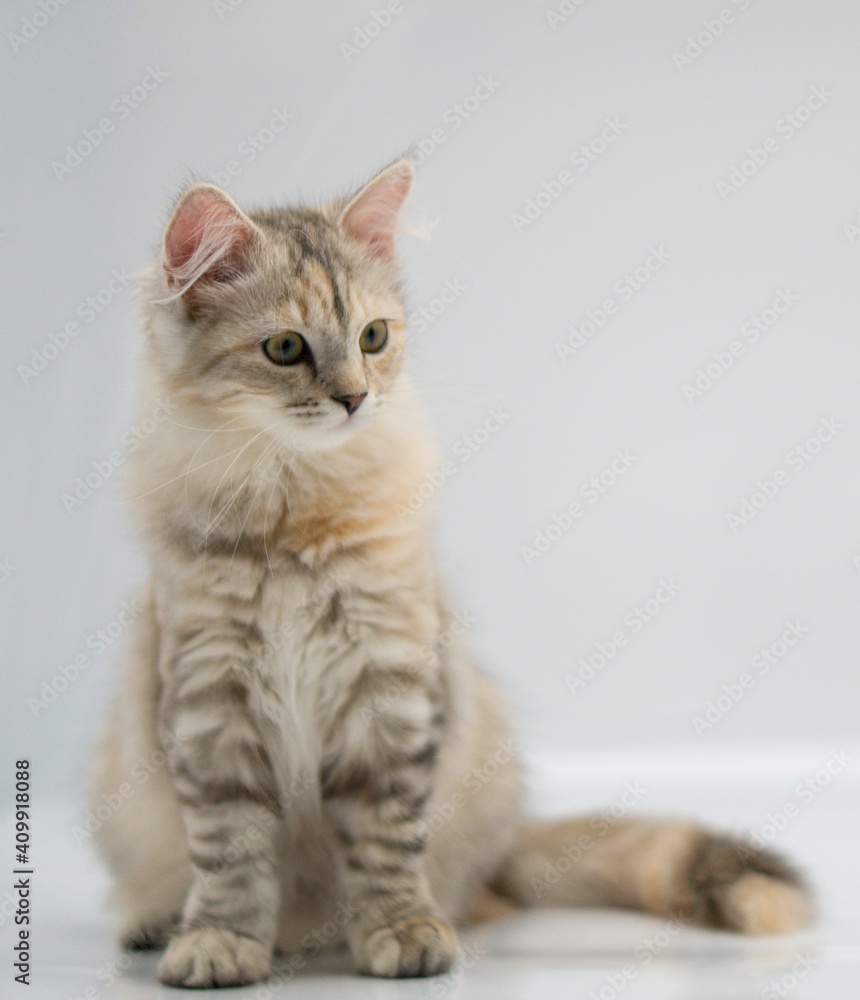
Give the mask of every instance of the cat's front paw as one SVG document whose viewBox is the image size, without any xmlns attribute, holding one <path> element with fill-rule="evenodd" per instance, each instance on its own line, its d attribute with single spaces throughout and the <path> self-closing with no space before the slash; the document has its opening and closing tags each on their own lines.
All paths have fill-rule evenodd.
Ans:
<svg viewBox="0 0 860 1000">
<path fill-rule="evenodd" d="M 432 917 L 416 915 L 399 920 L 387 927 L 380 928 L 372 932 L 357 945 L 355 956 L 359 971 L 376 976 L 393 978 L 431 976 L 448 971 L 461 952 L 456 932 L 448 923 Z"/>
<path fill-rule="evenodd" d="M 158 978 L 167 985 L 189 988 L 206 988 L 239 986 L 257 982 L 268 977 L 272 970 L 271 950 L 252 938 L 219 928 L 203 928 L 182 933 L 172 939 L 158 966 Z"/>
</svg>

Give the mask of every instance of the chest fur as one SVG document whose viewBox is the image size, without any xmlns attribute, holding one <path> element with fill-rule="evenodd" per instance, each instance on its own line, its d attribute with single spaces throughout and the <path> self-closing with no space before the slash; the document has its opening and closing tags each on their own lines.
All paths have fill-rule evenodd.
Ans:
<svg viewBox="0 0 860 1000">
<path fill-rule="evenodd" d="M 259 608 L 259 630 L 262 641 L 256 669 L 251 677 L 252 701 L 265 726 L 269 751 L 278 771 L 293 788 L 311 786 L 319 775 L 343 711 L 366 668 L 371 667 L 410 665 L 435 641 L 436 613 L 430 595 L 419 595 L 407 588 L 362 585 L 356 574 L 335 566 L 325 573 L 296 572 L 270 576 L 263 587 Z"/>
</svg>

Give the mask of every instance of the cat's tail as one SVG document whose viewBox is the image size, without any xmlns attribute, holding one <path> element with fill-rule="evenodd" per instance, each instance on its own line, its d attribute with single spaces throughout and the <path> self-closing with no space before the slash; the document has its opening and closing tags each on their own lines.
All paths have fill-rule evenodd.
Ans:
<svg viewBox="0 0 860 1000">
<path fill-rule="evenodd" d="M 490 888 L 521 906 L 621 906 L 683 921 L 755 934 L 785 933 L 807 924 L 811 914 L 810 893 L 801 875 L 779 855 L 737 838 L 716 834 L 693 823 L 636 819 L 611 820 L 598 816 L 559 821 L 531 821 L 525 828 Z"/>
</svg>

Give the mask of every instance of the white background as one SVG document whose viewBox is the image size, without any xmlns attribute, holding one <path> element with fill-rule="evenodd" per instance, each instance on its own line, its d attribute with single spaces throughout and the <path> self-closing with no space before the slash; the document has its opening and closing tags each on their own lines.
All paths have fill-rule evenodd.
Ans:
<svg viewBox="0 0 860 1000">
<path fill-rule="evenodd" d="M 86 501 L 68 511 L 63 500 L 135 423 L 136 306 L 124 290 L 90 323 L 78 311 L 119 272 L 133 273 L 152 257 L 171 200 L 191 173 L 210 179 L 233 159 L 241 168 L 227 188 L 244 207 L 347 191 L 419 140 L 442 128 L 445 140 L 422 162 L 411 213 L 437 222 L 430 242 L 402 241 L 412 308 L 427 307 L 448 280 L 465 289 L 425 331 L 414 327 L 412 366 L 455 472 L 439 492 L 438 547 L 460 607 L 473 616 L 472 643 L 511 694 L 524 742 L 534 752 L 666 750 L 844 744 L 856 734 L 860 521 L 858 277 L 860 246 L 849 229 L 860 213 L 860 7 L 851 0 L 825 3 L 587 0 L 553 26 L 544 3 L 409 3 L 361 49 L 345 51 L 375 10 L 371 3 L 195 3 L 99 4 L 72 0 L 47 18 L 33 2 L 3 13 L 4 172 L 0 249 L 5 297 L 0 555 L 14 570 L 1 584 L 6 759 L 29 756 L 38 785 L 76 789 L 119 662 L 118 645 L 98 656 L 87 639 L 112 621 L 144 572 L 112 474 Z M 521 551 L 618 451 L 637 456 L 630 470 L 541 557 L 528 565 Z M 564 679 L 670 576 L 682 591 L 583 688 L 572 695 Z M 791 621 L 809 631 L 711 730 L 698 735 L 692 721 Z M 688 402 L 682 388 L 734 339 L 746 342 L 746 352 L 700 398 Z M 780 467 L 791 472 L 787 483 L 748 524 L 733 532 L 726 517 Z M 616 314 L 564 362 L 555 348 L 609 296 L 620 303 Z M 740 332 L 783 288 L 799 301 L 754 345 Z M 835 418 L 843 430 L 798 472 L 785 459 L 824 419 Z M 575 178 L 532 224 L 518 231 L 512 217 L 566 168 Z M 600 134 L 607 118 L 623 122 L 621 134 L 584 172 L 570 166 L 569 156 Z M 738 191 L 721 195 L 717 185 L 770 137 L 779 145 Z M 672 255 L 627 301 L 612 289 L 648 257 L 651 246 Z M 500 406 L 510 419 L 465 463 L 456 445 Z M 59 179 L 55 164 L 105 117 L 114 125 L 87 157 Z M 735 18 L 684 68 L 673 57 L 724 8 Z M 77 319 L 81 332 L 35 377 L 20 373 L 66 324 Z M 806 101 L 815 86 L 832 95 L 789 139 L 778 122 Z M 245 152 L 279 109 L 295 117 L 252 161 Z M 167 76 L 127 117 L 117 108 L 152 68 Z M 82 653 L 85 666 L 51 704 L 36 705 L 66 666 Z M 488 75 L 500 85 L 467 119 L 455 111 Z M 25 15 L 38 27 L 31 41 L 16 41 Z"/>
</svg>

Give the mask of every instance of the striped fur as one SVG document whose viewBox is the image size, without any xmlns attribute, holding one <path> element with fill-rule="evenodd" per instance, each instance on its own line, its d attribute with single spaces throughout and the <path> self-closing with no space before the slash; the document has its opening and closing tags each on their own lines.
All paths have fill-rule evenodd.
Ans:
<svg viewBox="0 0 860 1000">
<path fill-rule="evenodd" d="M 523 816 L 521 775 L 502 701 L 457 636 L 455 612 L 441 586 L 430 545 L 431 505 L 403 518 L 409 495 L 437 465 L 431 435 L 402 368 L 406 318 L 391 238 L 412 167 L 399 162 L 351 200 L 315 208 L 244 213 L 222 192 L 204 184 L 185 194 L 169 223 L 162 258 L 143 280 L 146 334 L 143 410 L 165 396 L 175 404 L 169 421 L 141 443 L 126 486 L 151 562 L 151 580 L 96 762 L 93 797 L 96 803 L 127 782 L 134 791 L 97 834 L 113 875 L 122 941 L 133 948 L 169 943 L 158 972 L 166 984 L 201 987 L 250 983 L 269 975 L 274 950 L 312 952 L 347 942 L 360 970 L 383 976 L 428 975 L 448 969 L 459 951 L 453 924 L 513 902 L 630 906 L 748 931 L 787 930 L 803 921 L 807 905 L 800 881 L 787 864 L 686 824 L 627 820 L 602 837 L 539 899 L 534 883 L 590 823 L 530 824 Z M 297 366 L 277 367 L 264 356 L 260 342 L 284 329 L 301 331 L 313 356 Z M 367 321 L 387 319 L 390 341 L 380 353 L 361 355 L 357 337 Z M 364 403 L 349 417 L 335 397 L 364 394 Z"/>
</svg>

